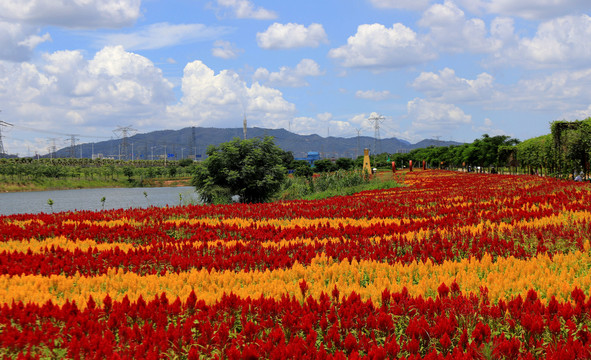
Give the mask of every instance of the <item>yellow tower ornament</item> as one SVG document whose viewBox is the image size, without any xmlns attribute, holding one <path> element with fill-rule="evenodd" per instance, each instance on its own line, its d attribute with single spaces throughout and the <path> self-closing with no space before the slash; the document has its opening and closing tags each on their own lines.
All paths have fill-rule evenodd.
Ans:
<svg viewBox="0 0 591 360">
<path fill-rule="evenodd" d="M 364 149 L 363 171 L 365 173 L 366 170 L 368 174 L 372 174 L 372 170 L 370 165 L 369 150 L 368 148 Z"/>
</svg>

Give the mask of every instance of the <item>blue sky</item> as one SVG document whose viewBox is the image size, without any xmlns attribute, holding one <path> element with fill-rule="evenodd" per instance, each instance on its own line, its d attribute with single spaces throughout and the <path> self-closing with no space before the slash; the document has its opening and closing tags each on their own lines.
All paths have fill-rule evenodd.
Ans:
<svg viewBox="0 0 591 360">
<path fill-rule="evenodd" d="M 522 140 L 548 133 L 550 121 L 582 119 L 591 115 L 591 21 L 589 0 L 333 0 L 311 1 L 230 0 L 0 0 L 0 119 L 15 126 L 2 128 L 4 150 L 24 156 L 47 153 L 54 141 L 58 147 L 69 146 L 72 134 L 80 144 L 118 137 L 112 130 L 129 126 L 141 133 L 164 129 L 179 129 L 190 126 L 219 127 L 241 127 L 245 115 L 249 126 L 287 129 L 295 133 L 350 137 L 375 134 L 368 118 L 377 114 L 383 116 L 380 137 L 396 137 L 414 142 L 427 138 L 470 142 L 486 133 L 490 135 L 508 135 Z"/>
</svg>

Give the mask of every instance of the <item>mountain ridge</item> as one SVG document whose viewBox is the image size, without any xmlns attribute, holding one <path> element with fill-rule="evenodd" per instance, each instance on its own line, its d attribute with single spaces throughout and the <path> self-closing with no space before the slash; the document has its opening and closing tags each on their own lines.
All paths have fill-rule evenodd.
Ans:
<svg viewBox="0 0 591 360">
<path fill-rule="evenodd" d="M 209 145 L 218 145 L 236 138 L 243 138 L 243 128 L 186 127 L 178 130 L 158 130 L 146 133 L 136 134 L 130 137 L 76 145 L 74 149 L 67 147 L 60 149 L 54 154 L 43 156 L 64 157 L 77 157 L 90 158 L 99 154 L 104 157 L 127 159 L 141 159 L 148 160 L 166 157 L 173 160 L 194 156 L 198 159 L 205 158 L 205 151 Z M 416 148 L 422 148 L 430 146 L 440 146 L 459 145 L 463 143 L 451 141 L 441 141 L 430 139 L 425 139 L 413 144 L 405 140 L 394 138 L 381 139 L 376 142 L 373 137 L 363 136 L 349 138 L 337 137 L 323 137 L 317 134 L 303 135 L 296 134 L 284 129 L 270 129 L 253 127 L 247 129 L 247 138 L 270 136 L 274 137 L 275 143 L 285 151 L 292 151 L 296 158 L 305 157 L 308 152 L 318 152 L 324 158 L 332 158 L 347 157 L 354 158 L 363 154 L 363 149 L 367 148 L 378 153 L 386 152 L 390 153 L 407 152 Z"/>
</svg>

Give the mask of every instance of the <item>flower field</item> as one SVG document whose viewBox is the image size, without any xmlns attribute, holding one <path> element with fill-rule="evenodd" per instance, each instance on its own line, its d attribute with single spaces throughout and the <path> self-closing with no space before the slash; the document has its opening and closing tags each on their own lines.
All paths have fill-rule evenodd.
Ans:
<svg viewBox="0 0 591 360">
<path fill-rule="evenodd" d="M 0 216 L 0 356 L 4 358 L 140 359 L 203 359 L 308 358 L 312 359 L 461 358 L 536 358 L 569 359 L 591 357 L 591 185 L 531 176 L 469 174 L 439 171 L 417 171 L 396 174 L 406 186 L 322 200 L 251 204 L 214 205 L 29 215 Z"/>
</svg>

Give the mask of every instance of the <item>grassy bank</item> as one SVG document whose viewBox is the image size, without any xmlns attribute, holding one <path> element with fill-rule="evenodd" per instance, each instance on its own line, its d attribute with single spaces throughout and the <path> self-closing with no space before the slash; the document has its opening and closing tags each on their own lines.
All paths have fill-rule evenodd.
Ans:
<svg viewBox="0 0 591 360">
<path fill-rule="evenodd" d="M 167 178 L 161 178 L 145 180 L 141 182 L 135 181 L 128 181 L 126 177 L 116 178 L 85 179 L 67 178 L 43 178 L 35 180 L 25 181 L 11 181 L 4 179 L 0 181 L 0 192 L 20 192 L 35 191 L 60 190 L 90 188 L 138 187 L 152 187 L 175 186 L 189 186 L 191 181 L 191 177 Z"/>
<path fill-rule="evenodd" d="M 391 172 L 379 172 L 369 177 L 363 177 L 360 171 L 337 171 L 337 172 L 321 174 L 309 179 L 301 177 L 290 177 L 278 199 L 284 200 L 299 199 L 314 200 L 327 198 L 335 196 L 346 196 L 363 191 L 392 188 L 402 186 L 404 179 L 404 173 L 400 172 L 393 176 Z"/>
</svg>

